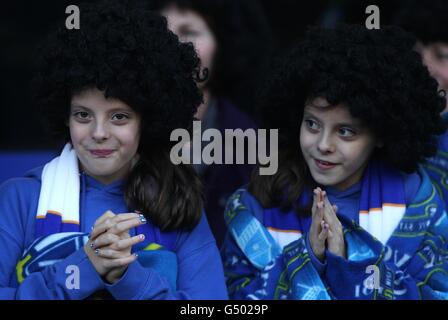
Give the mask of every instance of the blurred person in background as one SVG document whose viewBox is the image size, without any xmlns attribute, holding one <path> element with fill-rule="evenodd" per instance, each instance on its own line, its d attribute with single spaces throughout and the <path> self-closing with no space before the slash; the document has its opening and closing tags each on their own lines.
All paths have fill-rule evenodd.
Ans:
<svg viewBox="0 0 448 320">
<path fill-rule="evenodd" d="M 167 18 L 169 28 L 179 37 L 180 41 L 193 43 L 200 59 L 203 76 L 208 78 L 200 85 L 204 98 L 195 117 L 201 121 L 201 129 L 216 128 L 224 135 L 224 129 L 243 129 L 256 128 L 256 120 L 253 116 L 255 108 L 255 98 L 259 83 L 270 60 L 271 48 L 271 34 L 262 8 L 256 0 L 241 1 L 237 0 L 150 0 L 141 2 L 148 3 L 151 9 L 158 11 Z M 247 183 L 253 166 L 246 163 L 242 165 L 230 164 L 194 165 L 204 184 L 205 210 L 212 230 L 219 246 L 225 234 L 225 223 L 223 217 L 226 200 L 235 189 Z"/>
<path fill-rule="evenodd" d="M 427 66 L 432 76 L 438 81 L 440 89 L 448 91 L 448 24 L 447 20 L 448 10 L 448 1 L 442 0 L 431 0 L 425 1 L 410 0 L 402 2 L 402 6 L 397 18 L 397 24 L 413 34 L 417 39 L 416 46 L 416 50 L 421 53 L 424 62 Z M 443 118 L 448 120 L 448 104 L 442 114 Z"/>
<path fill-rule="evenodd" d="M 410 0 L 402 2 L 401 10 L 397 13 L 396 23 L 403 28 L 413 34 L 416 38 L 415 48 L 421 55 L 424 63 L 433 77 L 437 80 L 440 92 L 446 96 L 448 88 L 448 23 L 447 19 L 448 11 L 448 1 L 442 0 L 431 0 L 425 1 Z M 445 201 L 448 206 L 448 132 L 446 132 L 438 137 L 438 150 L 435 156 L 431 157 L 425 165 L 432 178 L 443 192 Z M 448 102 L 441 115 L 447 128 L 448 128 Z"/>
</svg>

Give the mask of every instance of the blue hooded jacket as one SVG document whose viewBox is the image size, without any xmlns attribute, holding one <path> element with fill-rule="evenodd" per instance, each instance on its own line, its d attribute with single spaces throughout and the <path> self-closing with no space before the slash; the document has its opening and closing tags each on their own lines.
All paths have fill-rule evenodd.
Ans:
<svg viewBox="0 0 448 320">
<path fill-rule="evenodd" d="M 227 294 L 220 255 L 204 214 L 196 227 L 190 231 L 180 231 L 163 232 L 149 221 L 148 222 L 151 228 L 150 241 L 159 244 L 175 253 L 177 258 L 177 274 L 176 289 L 172 289 L 168 279 L 153 269 L 144 267 L 138 260 L 129 265 L 121 279 L 112 285 L 105 283 L 96 271 L 82 248 L 62 260 L 47 266 L 40 271 L 32 273 L 19 284 L 16 279 L 21 267 L 19 262 L 25 249 L 35 240 L 35 222 L 41 184 L 40 179 L 43 167 L 30 171 L 25 177 L 8 180 L 0 186 L 0 251 L 2 255 L 0 262 L 0 299 L 87 299 L 97 292 L 106 290 L 114 299 L 227 299 Z M 105 186 L 88 175 L 81 174 L 80 231 L 88 233 L 95 222 L 105 211 L 110 210 L 116 214 L 128 212 L 123 196 L 122 182 L 118 181 Z M 79 271 L 79 288 L 74 289 L 66 285 L 72 266 L 76 266 Z M 131 230 L 131 236 L 135 234 L 135 230 Z"/>
</svg>

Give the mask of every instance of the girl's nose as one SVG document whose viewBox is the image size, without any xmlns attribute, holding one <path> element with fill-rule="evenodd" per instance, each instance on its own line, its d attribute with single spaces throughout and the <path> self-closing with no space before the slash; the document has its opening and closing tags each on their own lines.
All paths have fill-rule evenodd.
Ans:
<svg viewBox="0 0 448 320">
<path fill-rule="evenodd" d="M 100 122 L 96 122 L 93 129 L 92 137 L 95 141 L 100 142 L 108 139 L 110 135 L 108 130 L 107 125 Z"/>
<path fill-rule="evenodd" d="M 320 138 L 317 145 L 318 150 L 323 154 L 327 154 L 332 153 L 335 151 L 335 148 L 331 138 L 326 134 L 322 134 L 320 137 Z"/>
</svg>

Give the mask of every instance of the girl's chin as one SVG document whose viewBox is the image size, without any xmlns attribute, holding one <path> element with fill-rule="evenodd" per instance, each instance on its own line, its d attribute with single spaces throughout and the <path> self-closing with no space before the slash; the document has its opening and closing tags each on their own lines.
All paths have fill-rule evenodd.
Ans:
<svg viewBox="0 0 448 320">
<path fill-rule="evenodd" d="M 99 177 L 107 177 L 115 175 L 119 170 L 119 168 L 107 168 L 104 167 L 100 168 L 92 167 L 90 168 L 84 168 L 84 171 L 90 175 L 90 176 Z"/>
<path fill-rule="evenodd" d="M 313 180 L 318 184 L 322 186 L 329 187 L 333 187 L 341 183 L 341 181 L 334 179 L 329 179 L 326 177 L 324 177 L 321 175 L 312 174 Z"/>
</svg>

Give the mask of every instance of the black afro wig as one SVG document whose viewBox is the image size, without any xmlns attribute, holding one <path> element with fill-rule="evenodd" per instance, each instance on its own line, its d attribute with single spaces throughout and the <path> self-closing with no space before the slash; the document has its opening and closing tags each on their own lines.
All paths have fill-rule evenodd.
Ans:
<svg viewBox="0 0 448 320">
<path fill-rule="evenodd" d="M 442 133 L 445 129 L 439 114 L 445 107 L 444 92 L 440 92 L 436 81 L 430 75 L 426 67 L 422 64 L 420 55 L 413 50 L 414 38 L 397 27 L 383 27 L 379 30 L 368 30 L 364 27 L 344 25 L 335 29 L 327 29 L 315 27 L 309 29 L 304 39 L 293 48 L 283 59 L 279 59 L 275 71 L 268 81 L 261 102 L 261 110 L 266 128 L 279 128 L 280 140 L 280 148 L 289 149 L 299 148 L 299 134 L 305 103 L 309 98 L 324 97 L 333 105 L 341 103 L 347 105 L 352 116 L 361 120 L 385 145 L 376 154 L 398 169 L 407 172 L 414 171 L 421 162 L 436 151 L 436 142 L 434 136 Z"/>
<path fill-rule="evenodd" d="M 193 116 L 202 100 L 196 81 L 199 74 L 199 60 L 192 45 L 180 43 L 176 35 L 168 30 L 166 19 L 155 13 L 145 10 L 132 1 L 104 1 L 93 5 L 80 5 L 80 29 L 67 30 L 63 21 L 59 29 L 51 35 L 40 49 L 35 78 L 33 84 L 36 101 L 54 134 L 69 139 L 69 131 L 66 125 L 69 114 L 71 96 L 85 89 L 95 87 L 105 92 L 106 97 L 116 98 L 124 102 L 140 114 L 142 121 L 141 134 L 143 138 L 141 144 L 165 146 L 170 144 L 169 136 L 172 130 L 178 128 L 191 128 Z"/>
</svg>

